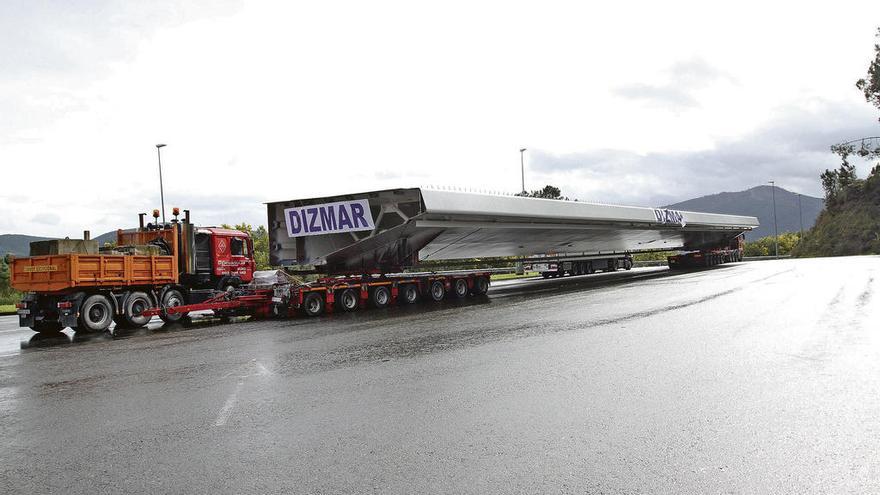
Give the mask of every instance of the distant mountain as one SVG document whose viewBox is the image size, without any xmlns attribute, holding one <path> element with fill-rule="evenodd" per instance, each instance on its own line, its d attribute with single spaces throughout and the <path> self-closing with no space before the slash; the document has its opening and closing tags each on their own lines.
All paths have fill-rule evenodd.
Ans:
<svg viewBox="0 0 880 495">
<path fill-rule="evenodd" d="M 666 206 L 674 209 L 692 211 L 754 216 L 759 219 L 760 227 L 747 234 L 746 240 L 754 240 L 774 233 L 773 212 L 773 186 L 763 185 L 739 192 L 724 192 L 688 200 Z M 801 215 L 798 204 L 798 194 L 776 187 L 775 192 L 776 211 L 779 233 L 801 231 Z M 824 201 L 819 198 L 802 195 L 800 196 L 803 226 L 805 231 L 812 227 L 824 206 Z"/>
<path fill-rule="evenodd" d="M 30 243 L 36 241 L 48 240 L 54 238 L 34 236 L 19 234 L 0 234 L 0 256 L 10 253 L 16 256 L 27 256 L 30 251 Z M 98 241 L 100 247 L 107 241 L 115 241 L 117 232 L 113 231 L 92 238 Z"/>
</svg>

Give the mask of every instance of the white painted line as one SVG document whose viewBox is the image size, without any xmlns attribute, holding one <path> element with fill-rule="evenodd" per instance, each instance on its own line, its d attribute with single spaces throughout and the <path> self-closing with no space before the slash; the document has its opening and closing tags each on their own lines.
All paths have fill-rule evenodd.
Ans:
<svg viewBox="0 0 880 495">
<path fill-rule="evenodd" d="M 258 374 L 262 376 L 272 375 L 275 373 L 273 373 L 263 365 L 261 363 L 257 362 L 256 363 L 257 367 L 259 368 L 259 372 Z"/>
<path fill-rule="evenodd" d="M 214 426 L 221 426 L 225 425 L 237 400 L 237 396 L 243 386 L 243 382 L 239 382 L 234 391 L 230 395 L 219 412 L 215 421 Z"/>
</svg>

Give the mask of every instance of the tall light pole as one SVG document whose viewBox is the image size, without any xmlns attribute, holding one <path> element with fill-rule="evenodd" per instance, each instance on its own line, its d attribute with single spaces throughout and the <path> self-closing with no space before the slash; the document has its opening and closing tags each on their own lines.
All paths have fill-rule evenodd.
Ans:
<svg viewBox="0 0 880 495">
<path fill-rule="evenodd" d="M 165 224 L 164 196 L 164 192 L 162 175 L 161 156 L 161 148 L 166 146 L 166 144 L 156 144 L 158 160 L 159 169 L 160 187 L 160 196 L 162 217 L 163 225 Z"/>
<path fill-rule="evenodd" d="M 778 231 L 777 216 L 775 198 L 775 181 L 771 181 L 767 182 L 771 185 L 772 198 L 773 206 L 774 228 L 775 236 L 775 256 L 778 260 L 779 255 L 778 246 Z"/>
<path fill-rule="evenodd" d="M 520 148 L 521 158 L 521 169 L 522 189 L 522 193 L 525 193 L 526 191 L 524 184 L 524 152 L 528 149 L 524 148 Z"/>
</svg>

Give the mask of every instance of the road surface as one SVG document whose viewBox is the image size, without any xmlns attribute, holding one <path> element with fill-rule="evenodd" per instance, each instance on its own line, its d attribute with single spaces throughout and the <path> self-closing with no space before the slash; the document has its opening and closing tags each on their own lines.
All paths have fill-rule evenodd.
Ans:
<svg viewBox="0 0 880 495">
<path fill-rule="evenodd" d="M 513 281 L 494 285 L 488 298 L 308 319 L 146 329 L 123 338 L 29 343 L 30 332 L 16 330 L 14 317 L 0 319 L 0 484 L 2 493 L 352 493 L 589 493 L 775 492 L 806 493 L 880 493 L 880 257 L 745 262 L 687 274 L 654 268 L 558 280 Z"/>
</svg>

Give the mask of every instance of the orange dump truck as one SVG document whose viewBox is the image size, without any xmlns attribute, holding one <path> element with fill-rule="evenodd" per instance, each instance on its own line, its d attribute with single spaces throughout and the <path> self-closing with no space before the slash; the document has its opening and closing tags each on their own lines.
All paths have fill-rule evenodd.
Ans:
<svg viewBox="0 0 880 495">
<path fill-rule="evenodd" d="M 212 296 L 214 290 L 249 282 L 252 278 L 254 267 L 252 241 L 247 233 L 226 229 L 193 227 L 187 210 L 183 221 L 178 221 L 175 208 L 175 219 L 169 223 L 144 225 L 144 215 L 140 216 L 140 228 L 129 231 L 118 230 L 116 247 L 92 254 L 92 249 L 80 249 L 76 252 L 64 252 L 65 240 L 48 241 L 53 253 L 36 253 L 32 244 L 32 256 L 13 259 L 10 269 L 11 286 L 25 293 L 17 308 L 21 326 L 43 333 L 56 333 L 67 327 L 85 333 L 106 331 L 115 320 L 117 325 L 135 327 L 145 325 L 150 319 L 141 314 L 146 308 L 175 306 L 194 303 Z M 182 319 L 186 314 L 174 313 L 161 316 L 168 321 Z"/>
</svg>

